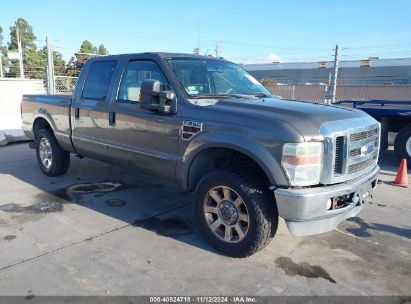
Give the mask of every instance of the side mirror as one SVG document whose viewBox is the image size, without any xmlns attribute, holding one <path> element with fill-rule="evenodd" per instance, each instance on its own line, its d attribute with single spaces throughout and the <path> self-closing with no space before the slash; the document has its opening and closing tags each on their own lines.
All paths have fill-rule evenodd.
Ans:
<svg viewBox="0 0 411 304">
<path fill-rule="evenodd" d="M 148 79 L 143 81 L 140 92 L 141 96 L 141 107 L 150 111 L 155 111 L 163 113 L 172 113 L 173 109 L 175 112 L 176 106 L 170 103 L 175 102 L 175 93 L 171 91 L 161 91 L 161 83 L 157 80 Z"/>
</svg>

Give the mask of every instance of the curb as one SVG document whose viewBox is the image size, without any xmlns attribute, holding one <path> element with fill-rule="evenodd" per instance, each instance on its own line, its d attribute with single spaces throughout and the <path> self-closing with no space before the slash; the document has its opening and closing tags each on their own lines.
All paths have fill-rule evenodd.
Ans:
<svg viewBox="0 0 411 304">
<path fill-rule="evenodd" d="M 12 129 L 8 130 L 0 130 L 0 146 L 5 145 L 6 145 L 11 142 L 27 141 L 29 139 L 24 133 L 21 129 Z"/>
</svg>

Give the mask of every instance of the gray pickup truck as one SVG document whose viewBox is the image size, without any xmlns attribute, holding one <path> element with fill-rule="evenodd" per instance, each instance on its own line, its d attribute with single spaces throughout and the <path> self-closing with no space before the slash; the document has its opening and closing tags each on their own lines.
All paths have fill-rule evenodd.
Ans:
<svg viewBox="0 0 411 304">
<path fill-rule="evenodd" d="M 355 216 L 371 196 L 377 183 L 380 125 L 376 120 L 361 111 L 333 106 L 283 100 L 275 97 L 240 66 L 222 59 L 186 54 L 144 53 L 99 57 L 88 60 L 81 71 L 72 97 L 56 96 L 24 95 L 22 103 L 23 130 L 32 139 L 40 169 L 48 176 L 58 176 L 67 172 L 70 162 L 70 153 L 160 175 L 174 181 L 186 190 L 196 193 L 196 220 L 207 240 L 225 254 L 236 257 L 248 256 L 263 248 L 276 234 L 279 216 L 284 219 L 290 232 L 298 236 L 321 233 L 332 230 L 344 219 Z"/>
</svg>

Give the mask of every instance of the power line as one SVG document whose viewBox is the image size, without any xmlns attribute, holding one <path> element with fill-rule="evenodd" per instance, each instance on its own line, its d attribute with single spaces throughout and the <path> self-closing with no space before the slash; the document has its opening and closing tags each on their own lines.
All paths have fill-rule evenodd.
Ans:
<svg viewBox="0 0 411 304">
<path fill-rule="evenodd" d="M 409 44 L 399 43 L 397 44 L 381 44 L 377 45 L 359 46 L 346 46 L 347 49 L 357 49 L 355 50 L 362 49 L 367 49 L 384 48 L 394 48 L 392 47 L 399 48 L 405 47 L 409 48 L 410 46 Z"/>
<path fill-rule="evenodd" d="M 273 49 L 292 50 L 307 50 L 328 51 L 331 49 L 329 48 L 310 48 L 295 46 L 289 46 L 285 47 L 269 45 L 263 45 L 247 43 L 230 41 L 225 40 L 221 40 L 221 43 L 231 44 L 235 45 L 239 45 L 249 47 L 266 48 Z"/>
</svg>

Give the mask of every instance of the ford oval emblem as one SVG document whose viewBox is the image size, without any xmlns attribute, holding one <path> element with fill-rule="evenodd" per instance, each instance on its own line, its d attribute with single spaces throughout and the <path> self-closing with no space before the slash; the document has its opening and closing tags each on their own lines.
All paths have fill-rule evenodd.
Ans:
<svg viewBox="0 0 411 304">
<path fill-rule="evenodd" d="M 371 143 L 365 146 L 361 147 L 361 155 L 368 155 L 373 152 L 374 148 L 374 143 Z"/>
</svg>

